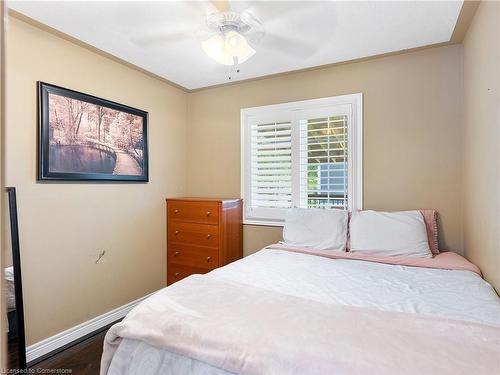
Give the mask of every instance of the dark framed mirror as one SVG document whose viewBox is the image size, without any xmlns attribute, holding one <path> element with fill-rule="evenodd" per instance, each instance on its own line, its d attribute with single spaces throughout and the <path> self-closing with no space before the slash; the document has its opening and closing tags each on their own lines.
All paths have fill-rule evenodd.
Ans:
<svg viewBox="0 0 500 375">
<path fill-rule="evenodd" d="M 16 190 L 15 187 L 7 187 L 10 228 L 10 246 L 5 247 L 8 254 L 5 254 L 6 266 L 4 270 L 7 319 L 8 344 L 7 369 L 26 369 L 26 354 L 25 337 L 24 314 L 21 271 L 21 264 L 18 223 Z"/>
</svg>

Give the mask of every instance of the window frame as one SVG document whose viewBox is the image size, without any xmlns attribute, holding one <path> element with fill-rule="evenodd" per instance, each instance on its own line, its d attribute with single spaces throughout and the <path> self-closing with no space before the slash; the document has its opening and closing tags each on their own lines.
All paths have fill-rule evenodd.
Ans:
<svg viewBox="0 0 500 375">
<path fill-rule="evenodd" d="M 255 118 L 267 118 L 277 122 L 282 118 L 275 119 L 273 114 L 292 113 L 289 117 L 292 129 L 292 171 L 300 166 L 295 165 L 295 161 L 300 159 L 300 156 L 293 156 L 298 150 L 300 140 L 298 135 L 300 130 L 299 113 L 306 111 L 320 111 L 332 107 L 347 105 L 351 106 L 351 114 L 348 129 L 348 190 L 349 204 L 348 211 L 362 209 L 363 204 L 363 93 L 355 93 L 346 95 L 299 101 L 248 108 L 244 108 L 240 110 L 241 120 L 240 128 L 241 134 L 241 197 L 243 201 L 243 224 L 271 226 L 284 226 L 283 212 L 288 209 L 266 209 L 270 210 L 276 210 L 276 218 L 260 218 L 251 214 L 252 208 L 246 203 L 251 201 L 247 195 L 251 193 L 251 125 Z M 300 181 L 300 174 L 296 170 L 292 174 L 292 205 L 294 205 L 293 199 L 294 189 Z M 300 198 L 298 191 L 295 195 Z"/>
</svg>

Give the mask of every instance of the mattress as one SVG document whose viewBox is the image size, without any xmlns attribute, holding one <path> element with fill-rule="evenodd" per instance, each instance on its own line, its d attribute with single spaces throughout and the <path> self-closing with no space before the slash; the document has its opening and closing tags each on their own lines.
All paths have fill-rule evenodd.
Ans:
<svg viewBox="0 0 500 375">
<path fill-rule="evenodd" d="M 377 310 L 418 314 L 443 317 L 495 326 L 500 326 L 500 301 L 492 287 L 474 272 L 459 270 L 448 270 L 385 264 L 353 260 L 330 259 L 322 257 L 280 250 L 264 249 L 259 252 L 211 272 L 212 276 L 266 290 L 322 303 L 354 306 Z M 199 361 L 154 347 L 140 341 L 124 338 L 113 358 L 107 375 L 160 374 L 227 374 L 229 373 Z"/>
</svg>

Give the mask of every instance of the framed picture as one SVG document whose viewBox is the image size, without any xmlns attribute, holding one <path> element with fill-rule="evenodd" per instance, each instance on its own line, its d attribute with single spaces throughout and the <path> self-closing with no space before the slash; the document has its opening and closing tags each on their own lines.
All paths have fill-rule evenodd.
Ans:
<svg viewBox="0 0 500 375">
<path fill-rule="evenodd" d="M 90 181 L 148 181 L 147 112 L 96 97 L 38 81 L 38 180 Z"/>
</svg>

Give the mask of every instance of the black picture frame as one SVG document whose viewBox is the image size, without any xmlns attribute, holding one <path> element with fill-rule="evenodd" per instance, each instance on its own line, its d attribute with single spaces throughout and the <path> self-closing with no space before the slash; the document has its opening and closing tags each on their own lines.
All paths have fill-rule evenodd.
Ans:
<svg viewBox="0 0 500 375">
<path fill-rule="evenodd" d="M 148 137 L 148 112 L 101 98 L 58 86 L 39 81 L 37 83 L 37 103 L 38 119 L 37 123 L 38 149 L 38 158 L 37 181 L 86 181 L 119 182 L 149 182 Z M 117 175 L 109 173 L 105 173 L 57 172 L 49 170 L 49 159 L 50 147 L 49 130 L 50 126 L 49 121 L 49 93 L 81 101 L 141 117 L 142 121 L 143 150 L 142 151 L 142 175 Z"/>
<path fill-rule="evenodd" d="M 8 195 L 9 216 L 10 222 L 10 228 L 12 251 L 12 263 L 14 274 L 15 296 L 16 309 L 15 311 L 17 327 L 17 346 L 18 350 L 17 357 L 18 361 L 17 368 L 23 370 L 27 368 L 26 357 L 25 330 L 24 317 L 24 310 L 22 286 L 20 249 L 19 234 L 17 208 L 16 187 L 6 187 L 6 191 Z"/>
</svg>

